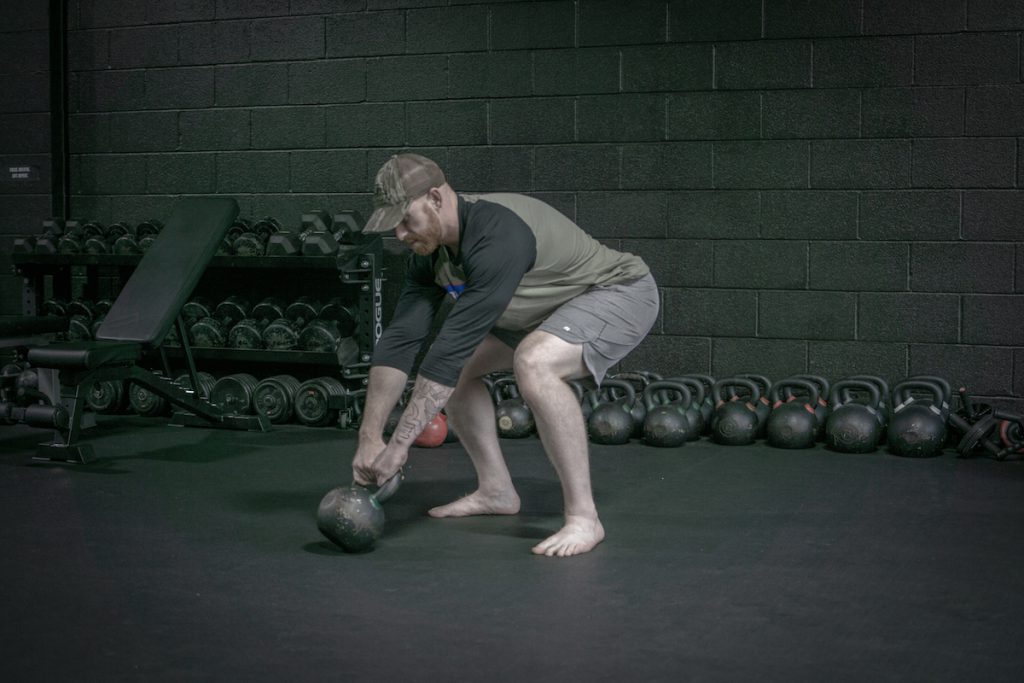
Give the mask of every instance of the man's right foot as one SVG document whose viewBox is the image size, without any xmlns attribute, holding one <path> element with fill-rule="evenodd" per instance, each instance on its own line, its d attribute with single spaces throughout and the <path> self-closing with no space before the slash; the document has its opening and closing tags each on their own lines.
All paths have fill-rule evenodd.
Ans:
<svg viewBox="0 0 1024 683">
<path fill-rule="evenodd" d="M 429 515 L 436 518 L 449 517 L 461 517 L 479 515 L 513 515 L 518 513 L 520 508 L 520 499 L 514 490 L 506 494 L 492 495 L 487 495 L 478 490 L 473 493 L 446 505 L 436 507 L 429 510 Z"/>
</svg>

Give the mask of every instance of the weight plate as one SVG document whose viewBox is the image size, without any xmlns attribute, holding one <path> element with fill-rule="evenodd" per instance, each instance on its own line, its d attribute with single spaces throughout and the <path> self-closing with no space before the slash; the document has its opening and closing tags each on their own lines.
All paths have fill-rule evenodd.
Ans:
<svg viewBox="0 0 1024 683">
<path fill-rule="evenodd" d="M 115 413 L 123 406 L 124 392 L 123 382 L 118 381 L 106 380 L 93 383 L 86 395 L 86 401 L 89 407 L 99 413 Z"/>
<path fill-rule="evenodd" d="M 263 348 L 263 342 L 261 334 L 262 330 L 266 327 L 266 323 L 261 323 L 254 319 L 244 319 L 231 328 L 228 339 L 228 344 L 231 348 L 244 349 L 259 349 Z"/>
<path fill-rule="evenodd" d="M 207 317 L 200 320 L 193 325 L 190 330 L 195 346 L 200 347 L 223 347 L 226 342 L 227 334 L 223 324 L 219 321 L 215 319 Z"/>
<path fill-rule="evenodd" d="M 298 346 L 304 350 L 314 352 L 335 352 L 341 337 L 334 321 L 314 320 L 311 324 L 305 327 L 299 335 Z"/>
<path fill-rule="evenodd" d="M 148 417 L 161 415 L 165 412 L 167 404 L 165 399 L 146 388 L 137 384 L 132 384 L 129 394 L 129 402 L 133 410 L 139 415 Z"/>
<path fill-rule="evenodd" d="M 258 381 L 253 376 L 245 373 L 239 373 L 223 377 L 215 383 L 210 395 L 210 402 L 220 407 L 229 414 L 250 414 L 252 410 L 252 395 Z"/>
<path fill-rule="evenodd" d="M 295 349 L 298 344 L 298 335 L 295 325 L 290 320 L 283 318 L 272 321 L 263 331 L 262 336 L 266 348 L 270 350 L 288 350 Z"/>
<path fill-rule="evenodd" d="M 295 395 L 299 388 L 299 383 L 294 377 L 287 375 L 279 375 L 260 380 L 253 392 L 253 405 L 256 412 L 265 415 L 271 423 L 278 424 L 287 422 L 293 416 L 293 406 Z"/>
</svg>

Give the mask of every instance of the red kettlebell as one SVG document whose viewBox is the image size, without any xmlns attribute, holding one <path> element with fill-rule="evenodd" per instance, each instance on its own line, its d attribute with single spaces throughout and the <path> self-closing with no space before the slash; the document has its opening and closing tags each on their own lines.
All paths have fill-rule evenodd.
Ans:
<svg viewBox="0 0 1024 683">
<path fill-rule="evenodd" d="M 442 413 L 438 413 L 427 426 L 423 430 L 414 442 L 415 446 L 430 448 L 437 447 L 444 443 L 446 437 L 448 432 L 446 416 Z"/>
</svg>

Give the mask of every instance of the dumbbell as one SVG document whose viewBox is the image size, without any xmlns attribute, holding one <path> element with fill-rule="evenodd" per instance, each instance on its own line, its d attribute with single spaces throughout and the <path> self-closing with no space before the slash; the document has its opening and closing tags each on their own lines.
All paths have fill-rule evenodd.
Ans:
<svg viewBox="0 0 1024 683">
<path fill-rule="evenodd" d="M 162 223 L 158 220 L 154 219 L 150 219 L 142 222 L 137 225 L 135 231 L 139 248 L 142 253 L 147 252 L 153 242 L 159 235 L 163 227 Z"/>
<path fill-rule="evenodd" d="M 66 313 L 70 316 L 68 334 L 69 341 L 85 341 L 93 338 L 93 322 L 100 314 L 93 302 L 81 299 L 75 299 L 67 305 Z"/>
<path fill-rule="evenodd" d="M 98 236 L 102 236 L 104 229 L 103 225 L 92 220 L 80 225 L 77 221 L 68 221 L 65 225 L 64 233 L 57 239 L 57 252 L 61 254 L 82 254 L 85 250 L 85 244 L 88 239 Z"/>
<path fill-rule="evenodd" d="M 333 215 L 333 225 L 334 231 L 333 236 L 339 244 L 356 244 L 362 232 L 365 222 L 359 212 L 355 210 L 341 210 Z"/>
<path fill-rule="evenodd" d="M 343 337 L 353 336 L 356 330 L 358 318 L 358 311 L 356 305 L 346 305 L 338 298 L 331 298 L 319 311 L 317 317 L 320 319 L 332 320 L 337 322 L 339 334 Z"/>
<path fill-rule="evenodd" d="M 216 306 L 212 316 L 203 317 L 190 327 L 190 332 L 196 346 L 205 347 L 222 347 L 226 345 L 229 333 L 234 324 L 248 317 L 250 309 L 248 300 L 242 297 L 233 295 L 228 297 Z"/>
<path fill-rule="evenodd" d="M 107 414 L 118 413 L 124 408 L 127 397 L 124 382 L 119 380 L 102 380 L 92 384 L 87 391 L 85 397 L 86 403 L 94 412 Z"/>
<path fill-rule="evenodd" d="M 271 321 L 262 331 L 262 337 L 265 348 L 272 350 L 292 350 L 299 347 L 299 335 L 308 322 L 316 317 L 319 310 L 319 304 L 309 297 L 303 296 L 287 306 L 284 311 L 284 315 Z"/>
<path fill-rule="evenodd" d="M 228 345 L 233 348 L 244 349 L 259 349 L 265 347 L 263 333 L 271 322 L 284 316 L 284 307 L 283 302 L 275 297 L 267 297 L 254 306 L 249 317 L 244 318 L 231 328 L 228 337 Z"/>
<path fill-rule="evenodd" d="M 35 253 L 39 242 L 44 241 L 54 246 L 56 241 L 63 232 L 64 226 L 64 221 L 55 217 L 54 219 L 48 219 L 43 222 L 43 232 L 35 236 L 19 236 L 14 239 L 12 247 L 12 253 Z M 46 253 L 54 253 L 52 250 Z"/>
<path fill-rule="evenodd" d="M 232 248 L 235 254 L 241 256 L 261 256 L 266 254 L 268 241 L 270 237 L 280 231 L 281 227 L 278 221 L 271 217 L 266 217 L 256 223 L 236 237 L 232 243 Z"/>
<path fill-rule="evenodd" d="M 306 324 L 301 330 L 298 340 L 298 346 L 304 350 L 315 352 L 335 352 L 343 337 L 350 337 L 355 331 L 357 314 L 354 307 L 345 306 L 339 299 L 334 298 L 318 310 L 317 317 Z"/>
<path fill-rule="evenodd" d="M 84 247 L 84 251 L 89 254 L 108 254 L 112 253 L 117 240 L 129 234 L 131 230 L 127 224 L 123 222 L 117 222 L 105 228 L 101 234 L 91 236 L 87 238 Z"/>
<path fill-rule="evenodd" d="M 60 238 L 68 228 L 68 226 L 77 226 L 81 222 L 77 220 L 62 221 L 59 219 L 49 219 L 43 222 L 43 232 L 35 238 L 34 248 L 34 252 L 38 254 L 56 254 L 59 252 L 58 245 Z"/>
<path fill-rule="evenodd" d="M 315 218 L 315 214 L 303 214 L 301 227 L 299 233 L 292 230 L 280 230 L 270 236 L 267 241 L 265 253 L 269 256 L 297 256 L 302 255 L 304 241 L 319 228 Z"/>
<path fill-rule="evenodd" d="M 42 309 L 43 314 L 47 316 L 66 317 L 69 315 L 67 309 L 68 303 L 60 298 L 54 297 L 43 302 Z"/>
<path fill-rule="evenodd" d="M 139 384 L 130 383 L 128 390 L 129 403 L 134 412 L 141 416 L 148 417 L 153 417 L 162 415 L 168 412 L 169 408 L 168 402 L 160 395 Z"/>
<path fill-rule="evenodd" d="M 294 376 L 283 374 L 269 377 L 259 381 L 254 389 L 252 403 L 255 411 L 266 416 L 272 424 L 280 424 L 288 422 L 294 414 L 294 405 L 295 397 L 300 387 L 300 383 Z"/>
<path fill-rule="evenodd" d="M 339 248 L 338 238 L 334 235 L 334 220 L 332 215 L 323 210 L 315 210 L 308 213 L 304 213 L 302 217 L 304 231 L 313 228 L 302 242 L 302 254 L 306 256 L 324 256 L 331 255 L 337 252 Z"/>
</svg>

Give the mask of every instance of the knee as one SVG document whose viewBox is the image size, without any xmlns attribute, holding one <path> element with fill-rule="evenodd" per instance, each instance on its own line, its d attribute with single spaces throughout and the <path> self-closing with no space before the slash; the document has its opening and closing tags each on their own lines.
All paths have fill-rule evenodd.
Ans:
<svg viewBox="0 0 1024 683">
<path fill-rule="evenodd" d="M 528 338 L 516 350 L 513 363 L 513 367 L 516 379 L 521 392 L 529 392 L 535 382 L 554 374 L 554 368 L 550 362 L 550 356 L 543 350 L 543 345 Z"/>
</svg>

